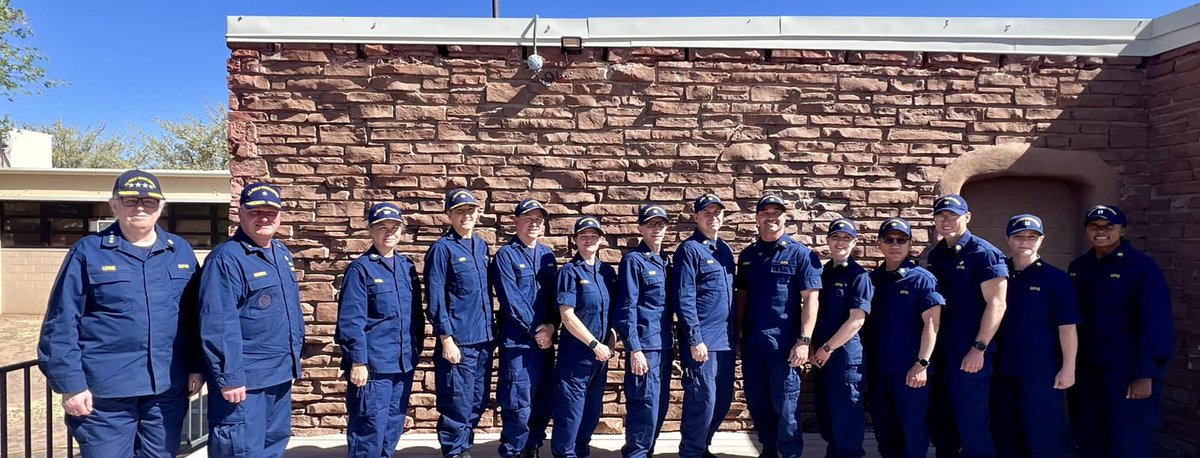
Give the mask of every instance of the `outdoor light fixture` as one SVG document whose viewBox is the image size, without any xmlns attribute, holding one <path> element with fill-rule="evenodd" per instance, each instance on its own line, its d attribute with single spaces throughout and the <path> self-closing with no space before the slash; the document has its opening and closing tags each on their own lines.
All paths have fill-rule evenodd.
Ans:
<svg viewBox="0 0 1200 458">
<path fill-rule="evenodd" d="M 565 36 L 561 38 L 561 45 L 562 49 L 565 54 L 581 54 L 583 51 L 583 41 L 581 37 L 571 37 Z"/>
</svg>

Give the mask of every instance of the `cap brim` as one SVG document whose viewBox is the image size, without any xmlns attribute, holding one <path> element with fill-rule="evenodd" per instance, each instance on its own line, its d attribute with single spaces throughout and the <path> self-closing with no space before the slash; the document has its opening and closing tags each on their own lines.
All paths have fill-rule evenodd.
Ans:
<svg viewBox="0 0 1200 458">
<path fill-rule="evenodd" d="M 1038 229 L 1030 228 L 1015 228 L 1007 232 L 1007 236 L 1010 237 L 1016 234 L 1027 231 L 1035 232 L 1041 235 L 1045 235 L 1043 231 Z"/>
<path fill-rule="evenodd" d="M 517 211 L 514 216 L 518 217 L 523 215 L 532 211 L 540 211 L 543 215 L 543 216 L 548 218 L 549 216 L 548 212 L 545 208 L 541 207 L 535 207 L 531 208 L 527 208 L 522 210 Z"/>
<path fill-rule="evenodd" d="M 771 202 L 760 205 L 756 206 L 756 213 L 760 212 L 768 207 L 773 206 L 777 206 L 783 211 L 787 211 L 787 207 L 779 203 Z"/>
<path fill-rule="evenodd" d="M 712 205 L 716 205 L 722 207 L 720 208 L 725 209 L 727 208 L 722 202 L 718 201 L 713 201 L 715 202 L 710 202 L 703 205 L 697 209 L 696 210 L 697 212 L 702 211 L 708 207 Z"/>
<path fill-rule="evenodd" d="M 843 233 L 849 235 L 853 237 L 858 237 L 857 233 L 856 233 L 841 229 L 834 229 L 836 230 L 829 231 L 826 236 L 830 236 L 839 233 Z"/>
<path fill-rule="evenodd" d="M 638 224 L 641 225 L 645 224 L 655 219 L 661 219 L 665 222 L 671 221 L 666 216 L 658 215 L 654 215 L 641 220 L 639 220 Z"/>
<path fill-rule="evenodd" d="M 1109 222 L 1113 224 L 1122 225 L 1126 223 L 1122 221 L 1116 221 L 1115 218 L 1111 218 L 1100 216 L 1094 216 L 1090 217 L 1084 219 L 1083 226 L 1087 226 L 1092 222 L 1100 220 Z"/>
<path fill-rule="evenodd" d="M 594 227 L 585 227 L 574 232 L 574 235 L 578 235 L 587 230 L 596 230 L 600 235 L 604 235 L 605 234 L 603 230 L 603 229 L 598 228 Z"/>
<path fill-rule="evenodd" d="M 282 208 L 281 204 L 271 201 L 267 201 L 257 200 L 255 201 L 250 201 L 242 203 L 241 206 L 247 208 L 251 209 L 260 207 L 269 206 L 278 209 Z"/>
</svg>

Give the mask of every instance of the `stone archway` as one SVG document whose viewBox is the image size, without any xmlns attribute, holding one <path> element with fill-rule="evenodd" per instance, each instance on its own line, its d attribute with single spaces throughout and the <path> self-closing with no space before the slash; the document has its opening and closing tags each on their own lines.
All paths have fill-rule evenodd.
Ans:
<svg viewBox="0 0 1200 458">
<path fill-rule="evenodd" d="M 1033 147 L 1024 143 L 981 148 L 961 156 L 948 166 L 938 186 L 938 194 L 961 193 L 972 205 L 972 231 L 997 245 L 1003 251 L 1007 251 L 1003 226 L 1013 214 L 1029 212 L 1037 214 L 1045 220 L 1047 236 L 1042 252 L 1048 261 L 1062 268 L 1077 254 L 1085 249 L 1082 233 L 1078 225 L 1084 209 L 1094 204 L 1116 202 L 1119 197 L 1119 179 L 1116 170 L 1092 153 L 1076 151 L 1065 151 Z"/>
</svg>

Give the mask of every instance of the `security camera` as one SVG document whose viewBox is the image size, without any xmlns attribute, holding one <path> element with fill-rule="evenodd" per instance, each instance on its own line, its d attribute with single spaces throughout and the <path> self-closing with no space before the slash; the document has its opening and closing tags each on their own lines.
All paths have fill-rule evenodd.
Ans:
<svg viewBox="0 0 1200 458">
<path fill-rule="evenodd" d="M 539 54 L 533 54 L 528 57 L 526 61 L 529 69 L 536 72 L 542 69 L 544 65 L 544 60 Z"/>
</svg>

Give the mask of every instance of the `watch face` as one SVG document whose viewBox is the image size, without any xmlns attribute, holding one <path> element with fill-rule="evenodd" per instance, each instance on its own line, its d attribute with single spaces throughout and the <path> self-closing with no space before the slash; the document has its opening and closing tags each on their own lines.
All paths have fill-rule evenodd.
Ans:
<svg viewBox="0 0 1200 458">
<path fill-rule="evenodd" d="M 974 345 L 975 348 L 982 351 L 987 349 L 987 345 L 981 342 L 976 342 Z"/>
</svg>

